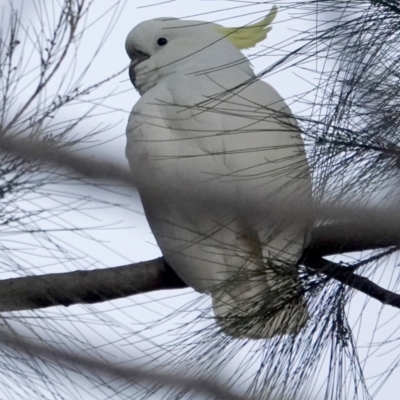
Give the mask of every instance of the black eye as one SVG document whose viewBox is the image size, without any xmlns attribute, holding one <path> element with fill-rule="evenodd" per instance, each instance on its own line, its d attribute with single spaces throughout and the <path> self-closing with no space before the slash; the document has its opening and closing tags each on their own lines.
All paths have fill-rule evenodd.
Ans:
<svg viewBox="0 0 400 400">
<path fill-rule="evenodd" d="M 162 37 L 157 40 L 157 44 L 160 46 L 162 46 L 166 45 L 168 41 L 167 40 L 166 38 Z"/>
</svg>

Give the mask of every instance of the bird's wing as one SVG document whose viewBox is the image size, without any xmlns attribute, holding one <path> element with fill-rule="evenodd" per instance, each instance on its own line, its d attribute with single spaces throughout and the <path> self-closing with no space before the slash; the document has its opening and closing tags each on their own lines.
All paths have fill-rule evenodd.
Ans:
<svg viewBox="0 0 400 400">
<path fill-rule="evenodd" d="M 293 224 L 287 214 L 278 213 L 271 205 L 292 201 L 295 195 L 311 199 L 311 184 L 302 140 L 295 121 L 279 94 L 270 86 L 260 81 L 221 94 L 225 82 L 211 83 L 207 76 L 200 78 L 166 82 L 148 91 L 135 106 L 128 125 L 127 155 L 135 176 L 149 222 L 165 258 L 185 282 L 199 291 L 212 293 L 215 313 L 223 319 L 236 309 L 244 316 L 254 313 L 258 307 L 242 308 L 275 289 L 286 293 L 288 288 L 297 288 L 297 271 L 292 269 L 290 276 L 284 279 L 273 271 L 266 274 L 265 262 L 280 260 L 280 265 L 295 264 L 303 248 L 308 229 L 306 220 Z M 286 312 L 276 314 L 266 326 L 259 326 L 238 334 L 250 337 L 268 337 L 276 334 L 297 332 L 307 318 L 307 307 L 301 302 L 294 312 L 296 321 L 282 322 L 287 316 Z M 223 328 L 233 336 L 231 329 L 222 323 Z"/>
</svg>

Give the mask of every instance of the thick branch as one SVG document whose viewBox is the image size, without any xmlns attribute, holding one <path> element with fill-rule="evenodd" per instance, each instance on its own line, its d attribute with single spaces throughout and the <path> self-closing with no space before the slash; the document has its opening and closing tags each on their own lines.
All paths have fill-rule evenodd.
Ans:
<svg viewBox="0 0 400 400">
<path fill-rule="evenodd" d="M 20 278 L 0 281 L 0 312 L 42 308 L 58 305 L 87 304 L 105 301 L 157 290 L 182 288 L 186 286 L 165 263 L 161 258 L 151 261 L 119 267 L 100 270 L 85 271 Z M 322 257 L 327 255 L 391 247 L 400 245 L 400 236 L 398 211 L 389 210 L 374 210 L 340 207 L 329 205 L 315 208 L 295 202 L 299 214 L 303 216 L 307 213 L 319 215 L 322 220 L 332 220 L 347 221 L 336 224 L 319 226 L 314 229 L 311 243 L 304 253 L 303 260 L 310 268 L 323 273 L 369 295 L 380 301 L 400 308 L 397 295 L 379 287 L 369 280 L 326 261 Z M 53 163 L 90 177 L 95 178 L 116 180 L 129 185 L 133 185 L 130 173 L 111 163 L 99 162 L 75 155 L 42 142 L 23 139 L 17 139 L 0 135 L 0 148 L 23 157 Z M 278 212 L 285 212 L 285 208 L 279 209 L 279 205 L 275 205 Z"/>
<path fill-rule="evenodd" d="M 355 222 L 355 221 L 337 224 L 327 225 L 321 226 L 314 228 L 312 240 L 307 250 L 308 253 L 322 256 L 377 249 L 400 245 L 400 230 L 392 223 L 382 223 L 388 221 L 375 221 L 376 218 L 371 218 L 371 221 Z"/>
<path fill-rule="evenodd" d="M 118 267 L 96 270 L 43 275 L 12 279 L 0 281 L 0 312 L 34 309 L 60 305 L 67 306 L 78 304 L 91 304 L 158 290 L 182 288 L 186 286 L 168 266 L 161 257 L 150 261 Z"/>
<path fill-rule="evenodd" d="M 91 304 L 158 290 L 184 288 L 186 286 L 161 257 L 150 261 L 118 267 L 98 270 L 84 271 L 76 271 L 67 273 L 25 277 L 0 281 L 0 312 L 34 309 L 60 305 L 67 306 L 75 304 Z M 323 259 L 322 255 L 365 249 L 371 249 L 391 246 L 400 244 L 399 235 L 393 232 L 389 235 L 372 234 L 372 230 L 366 233 L 357 226 L 351 226 L 347 224 L 318 227 L 314 230 L 313 239 L 310 245 L 304 252 L 302 262 L 313 270 L 322 273 L 370 296 L 384 303 L 400 308 L 400 296 L 380 287 L 368 279 L 356 274 L 351 270 Z"/>
</svg>

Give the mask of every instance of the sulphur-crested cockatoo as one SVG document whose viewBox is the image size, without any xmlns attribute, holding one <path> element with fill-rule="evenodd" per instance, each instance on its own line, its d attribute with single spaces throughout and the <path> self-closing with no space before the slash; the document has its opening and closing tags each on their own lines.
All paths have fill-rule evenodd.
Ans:
<svg viewBox="0 0 400 400">
<path fill-rule="evenodd" d="M 154 19 L 140 23 L 129 34 L 126 41 L 126 50 L 131 60 L 129 71 L 131 81 L 142 96 L 133 109 L 128 122 L 126 154 L 151 228 L 165 259 L 185 283 L 202 293 L 211 294 L 215 317 L 222 330 L 230 336 L 248 338 L 266 338 L 287 334 L 298 334 L 309 317 L 299 278 L 297 263 L 309 237 L 309 221 L 297 212 L 294 204 L 311 202 L 311 183 L 302 138 L 290 110 L 275 89 L 256 77 L 248 60 L 239 50 L 252 47 L 265 38 L 278 9 L 274 7 L 262 22 L 240 28 L 227 28 L 214 23 L 166 18 Z"/>
</svg>

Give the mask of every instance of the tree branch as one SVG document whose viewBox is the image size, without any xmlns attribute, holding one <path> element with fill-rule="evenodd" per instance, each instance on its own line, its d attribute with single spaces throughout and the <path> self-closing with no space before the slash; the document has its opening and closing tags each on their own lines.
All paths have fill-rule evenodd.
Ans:
<svg viewBox="0 0 400 400">
<path fill-rule="evenodd" d="M 394 224 L 384 220 L 383 217 L 378 223 L 372 214 L 370 221 L 354 221 L 328 225 L 324 225 L 314 228 L 312 235 L 312 240 L 306 251 L 306 252 L 320 257 L 330 255 L 364 251 L 400 245 L 400 230 L 394 226 Z"/>
<path fill-rule="evenodd" d="M 61 305 L 66 306 L 77 304 L 92 304 L 152 291 L 183 288 L 188 287 L 166 263 L 161 257 L 150 261 L 99 270 L 82 271 L 9 279 L 0 281 L 0 312 L 35 309 Z M 322 255 L 333 254 L 338 249 L 344 250 L 355 249 L 359 251 L 360 245 L 357 239 L 363 240 L 363 232 L 348 225 L 333 225 L 316 228 L 310 246 L 304 251 L 301 262 L 317 272 L 322 273 L 370 296 L 385 304 L 400 308 L 400 296 L 380 287 L 368 279 L 356 274 L 349 268 L 343 267 L 322 258 Z M 385 238 L 381 242 L 371 234 L 368 249 L 397 245 L 400 243 L 397 236 L 393 235 L 392 240 Z"/>
<path fill-rule="evenodd" d="M 91 304 L 158 290 L 184 288 L 186 286 L 161 257 L 151 261 L 100 270 L 82 271 L 11 279 L 0 281 L 0 312 L 34 309 L 60 305 L 67 306 L 75 304 Z M 400 308 L 400 296 L 380 287 L 368 279 L 356 274 L 351 270 L 321 258 L 327 255 L 400 246 L 399 214 L 390 210 L 376 210 L 349 208 L 328 205 L 314 210 L 297 202 L 298 215 L 315 212 L 324 220 L 335 218 L 342 222 L 334 224 L 314 227 L 311 243 L 304 252 L 302 262 L 312 269 L 350 286 L 386 304 Z M 99 162 L 75 155 L 41 141 L 18 139 L 0 135 L 0 148 L 26 158 L 53 163 L 92 178 L 111 179 L 133 186 L 130 173 L 117 165 L 103 161 Z M 286 209 L 279 209 L 281 213 Z"/>
<path fill-rule="evenodd" d="M 75 173 L 77 173 L 89 178 L 104 179 L 108 179 L 129 185 L 134 187 L 132 175 L 129 171 L 113 163 L 104 160 L 98 161 L 91 159 L 87 156 L 80 156 L 71 152 L 60 148 L 60 145 L 55 145 L 40 140 L 18 139 L 12 136 L 2 136 L 2 132 L 0 132 L 0 150 L 14 154 L 24 159 L 41 162 L 50 163 L 57 166 L 66 168 Z"/>
<path fill-rule="evenodd" d="M 184 288 L 186 286 L 161 257 L 154 260 L 118 267 L 86 271 L 76 271 L 72 272 L 10 279 L 0 281 L 0 312 L 35 309 L 61 305 L 66 306 L 77 304 L 91 304 L 158 290 Z"/>
<path fill-rule="evenodd" d="M 352 269 L 347 267 L 343 267 L 322 258 L 311 255 L 306 255 L 303 260 L 303 263 L 315 271 L 322 273 L 333 279 L 341 282 L 346 285 L 351 287 L 377 300 L 386 305 L 390 305 L 397 308 L 400 308 L 400 295 L 385 289 L 376 284 L 367 278 L 354 273 Z"/>
</svg>

